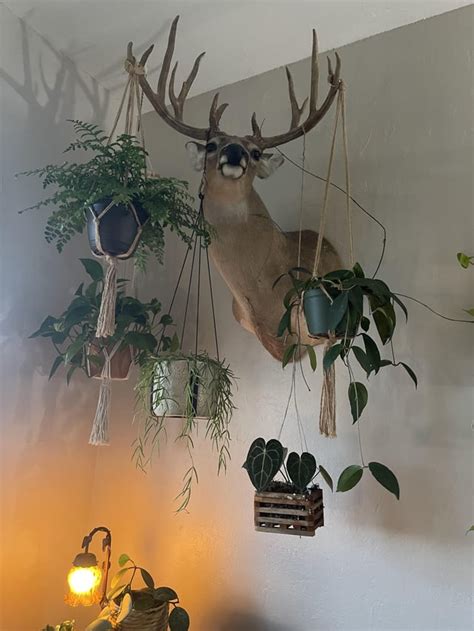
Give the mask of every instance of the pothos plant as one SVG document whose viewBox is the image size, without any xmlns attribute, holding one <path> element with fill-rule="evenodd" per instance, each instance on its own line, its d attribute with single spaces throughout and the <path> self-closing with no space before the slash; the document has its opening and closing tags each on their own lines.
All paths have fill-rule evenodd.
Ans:
<svg viewBox="0 0 474 631">
<path fill-rule="evenodd" d="M 111 623 L 107 627 L 107 623 L 116 609 L 120 608 L 118 614 L 113 625 L 125 620 L 133 610 L 145 612 L 165 604 L 171 607 L 168 623 L 170 631 L 188 631 L 190 624 L 190 619 L 186 610 L 179 605 L 179 598 L 176 592 L 168 587 L 156 587 L 152 575 L 144 568 L 139 566 L 126 554 L 122 554 L 118 561 L 120 568 L 111 581 L 111 586 L 107 596 L 109 603 L 101 612 L 98 619 L 89 625 L 88 631 L 95 629 L 103 631 L 114 628 Z M 139 589 L 134 589 L 134 581 L 137 575 L 140 575 L 146 587 Z"/>
<path fill-rule="evenodd" d="M 161 261 L 165 240 L 164 233 L 167 228 L 177 233 L 181 239 L 190 244 L 196 231 L 208 240 L 209 232 L 192 205 L 192 199 L 188 192 L 187 183 L 174 178 L 147 177 L 147 153 L 135 136 L 124 134 L 112 142 L 98 126 L 77 121 L 71 121 L 78 138 L 65 149 L 65 153 L 80 151 L 94 154 L 88 161 L 74 162 L 64 162 L 58 165 L 51 165 L 18 174 L 39 177 L 44 189 L 55 188 L 51 196 L 20 212 L 48 207 L 53 209 L 46 223 L 45 238 L 48 243 L 54 243 L 59 253 L 75 234 L 82 233 L 86 224 L 85 209 L 101 199 L 109 199 L 115 204 L 127 204 L 138 198 L 150 216 L 143 228 L 139 245 L 135 253 L 135 264 L 144 270 L 149 254 Z"/>
<path fill-rule="evenodd" d="M 199 422 L 196 417 L 196 393 L 199 388 L 204 389 L 206 405 L 204 412 L 206 426 L 205 435 L 210 441 L 217 453 L 218 473 L 226 470 L 230 454 L 230 422 L 234 408 L 233 395 L 234 374 L 225 361 L 212 358 L 205 353 L 193 354 L 188 355 L 172 348 L 160 347 L 160 352 L 148 355 L 140 368 L 140 372 L 136 387 L 137 397 L 137 406 L 142 423 L 140 432 L 135 444 L 134 459 L 137 466 L 143 470 L 150 464 L 154 451 L 159 448 L 165 429 L 164 421 L 167 413 L 157 415 L 153 410 L 163 406 L 165 410 L 173 400 L 172 383 L 166 378 L 157 379 L 157 375 L 166 374 L 168 365 L 178 362 L 184 362 L 188 378 L 184 390 L 184 402 L 182 427 L 177 439 L 184 442 L 187 448 L 190 460 L 190 465 L 183 478 L 183 487 L 176 499 L 181 500 L 177 512 L 187 508 L 191 497 L 193 483 L 198 481 L 198 475 L 192 454 L 194 439 L 198 431 Z"/>
<path fill-rule="evenodd" d="M 104 356 L 96 350 L 118 346 L 118 350 L 130 346 L 133 360 L 140 365 L 144 364 L 148 355 L 155 351 L 160 340 L 162 348 L 169 349 L 178 345 L 177 336 L 172 337 L 161 335 L 165 326 L 171 325 L 171 318 L 168 314 L 161 315 L 161 304 L 156 298 L 144 303 L 133 297 L 125 295 L 124 288 L 125 279 L 120 280 L 116 306 L 116 329 L 113 336 L 102 339 L 95 338 L 104 282 L 104 272 L 100 263 L 92 259 L 81 259 L 81 263 L 92 282 L 88 284 L 81 283 L 75 293 L 74 298 L 62 314 L 58 316 L 48 315 L 37 330 L 30 337 L 49 337 L 57 354 L 49 374 L 50 379 L 62 365 L 66 368 L 66 378 L 68 383 L 77 368 L 87 373 L 89 365 L 94 364 L 101 368 L 104 362 Z"/>
<path fill-rule="evenodd" d="M 321 289 L 329 301 L 329 330 L 334 336 L 334 343 L 324 355 L 323 370 L 328 371 L 337 359 L 348 371 L 349 379 L 348 396 L 353 423 L 358 422 L 368 402 L 368 391 L 364 383 L 356 380 L 354 375 L 353 360 L 357 362 L 365 373 L 367 380 L 387 366 L 402 366 L 417 388 L 417 376 L 409 365 L 396 359 L 393 338 L 397 324 L 397 306 L 408 319 L 407 307 L 382 279 L 366 277 L 361 266 L 357 263 L 352 269 L 337 270 L 320 277 L 313 277 L 310 271 L 303 268 L 294 268 L 287 273 L 293 284 L 284 299 L 285 310 L 279 326 L 278 336 L 289 336 L 290 341 L 283 358 L 283 366 L 298 358 L 302 350 L 299 332 L 292 329 L 293 312 L 300 309 L 306 291 L 317 288 Z M 338 479 L 337 491 L 349 491 L 361 480 L 364 469 L 368 468 L 379 483 L 399 498 L 399 486 L 395 475 L 384 465 L 375 462 L 368 465 L 352 465 L 344 470 Z M 391 358 L 383 359 L 378 343 L 372 334 L 374 328 L 383 347 L 389 345 Z M 313 371 L 317 369 L 317 359 L 313 346 L 305 345 Z M 275 283 L 281 281 L 282 275 Z"/>
<path fill-rule="evenodd" d="M 253 441 L 249 449 L 246 460 L 243 466 L 246 470 L 253 485 L 258 492 L 272 491 L 305 494 L 309 491 L 319 474 L 332 491 L 333 483 L 331 476 L 321 464 L 317 464 L 315 457 L 310 452 L 304 452 L 300 455 L 294 451 L 287 456 L 288 450 L 276 439 L 272 439 L 267 442 L 260 437 Z M 275 481 L 275 477 L 279 472 L 282 477 L 283 481 Z"/>
</svg>

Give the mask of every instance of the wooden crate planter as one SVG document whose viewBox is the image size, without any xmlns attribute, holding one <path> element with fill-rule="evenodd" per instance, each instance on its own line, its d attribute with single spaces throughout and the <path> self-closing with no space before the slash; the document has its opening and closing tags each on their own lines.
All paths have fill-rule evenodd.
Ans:
<svg viewBox="0 0 474 631">
<path fill-rule="evenodd" d="M 255 530 L 262 532 L 289 534 L 301 536 L 314 536 L 316 528 L 324 526 L 323 503 L 323 497 L 322 490 L 316 486 L 304 494 L 293 494 L 281 492 L 264 491 L 255 493 L 254 508 Z"/>
</svg>

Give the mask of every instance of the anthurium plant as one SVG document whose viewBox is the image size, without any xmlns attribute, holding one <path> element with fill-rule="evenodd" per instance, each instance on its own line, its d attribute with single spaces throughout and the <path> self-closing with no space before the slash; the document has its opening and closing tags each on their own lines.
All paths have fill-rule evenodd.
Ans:
<svg viewBox="0 0 474 631">
<path fill-rule="evenodd" d="M 323 362 L 323 370 L 327 371 L 338 358 L 347 369 L 350 379 L 348 395 L 353 422 L 357 422 L 368 402 L 368 390 L 363 383 L 355 379 L 353 367 L 353 359 L 361 366 L 367 378 L 388 366 L 402 366 L 417 387 L 417 376 L 407 363 L 396 361 L 392 340 L 397 326 L 397 315 L 395 307 L 399 308 L 407 319 L 408 315 L 407 308 L 397 295 L 380 279 L 366 277 L 360 265 L 356 264 L 352 269 L 341 269 L 316 278 L 311 275 L 310 271 L 303 268 L 295 268 L 276 280 L 275 285 L 284 276 L 289 276 L 293 285 L 284 298 L 285 311 L 281 319 L 278 332 L 279 336 L 287 336 L 291 341 L 285 351 L 283 359 L 283 366 L 300 356 L 301 348 L 299 332 L 292 329 L 292 315 L 294 310 L 300 309 L 305 293 L 311 289 L 319 288 L 327 297 L 329 305 L 329 330 L 335 338 L 335 342 L 325 354 Z M 317 366 L 317 358 L 313 347 L 307 344 L 306 348 L 313 371 Z M 390 346 L 390 359 L 382 358 L 379 343 Z M 373 337 L 373 328 L 378 336 L 378 341 Z"/>
<path fill-rule="evenodd" d="M 100 263 L 92 259 L 81 259 L 81 263 L 92 282 L 88 284 L 81 283 L 75 293 L 74 298 L 62 314 L 58 316 L 48 315 L 37 330 L 30 337 L 42 337 L 49 338 L 56 352 L 56 357 L 52 365 L 49 376 L 51 378 L 61 366 L 65 366 L 67 383 L 78 368 L 88 373 L 88 367 L 93 364 L 101 368 L 104 362 L 104 356 L 96 350 L 118 346 L 118 350 L 130 346 L 134 362 L 140 365 L 144 363 L 148 355 L 156 350 L 160 341 L 162 348 L 171 349 L 178 345 L 177 337 L 161 336 L 165 326 L 171 325 L 171 317 L 166 314 L 161 315 L 161 303 L 155 298 L 145 303 L 133 297 L 126 295 L 124 289 L 125 279 L 120 279 L 116 305 L 116 329 L 114 335 L 108 338 L 98 339 L 95 336 L 104 283 L 104 272 Z"/>
<path fill-rule="evenodd" d="M 266 441 L 260 437 L 253 441 L 249 449 L 246 460 L 243 466 L 246 470 L 252 484 L 258 492 L 272 491 L 299 494 L 304 494 L 310 491 L 319 474 L 332 491 L 333 485 L 331 476 L 322 465 L 318 465 L 314 456 L 308 452 L 304 452 L 300 455 L 294 451 L 287 455 L 288 451 L 277 438 Z M 274 480 L 278 473 L 282 476 L 283 480 Z"/>
<path fill-rule="evenodd" d="M 93 155 L 89 160 L 51 165 L 19 174 L 39 177 L 44 189 L 54 188 L 53 195 L 24 210 L 31 210 L 49 207 L 53 209 L 46 223 L 45 236 L 47 242 L 54 243 L 60 252 L 76 233 L 82 233 L 86 224 L 86 209 L 99 200 L 106 199 L 116 204 L 126 204 L 138 200 L 150 216 L 144 227 L 135 256 L 135 263 L 143 269 L 150 254 L 161 260 L 165 241 L 165 229 L 173 230 L 189 245 L 196 231 L 207 239 L 209 235 L 204 223 L 192 205 L 192 199 L 188 192 L 186 182 L 174 178 L 150 177 L 147 168 L 147 153 L 135 136 L 123 134 L 113 141 L 97 126 L 79 121 L 71 121 L 78 138 L 65 149 L 65 153 L 79 152 Z"/>
<path fill-rule="evenodd" d="M 88 626 L 87 631 L 112 629 L 109 619 L 114 618 L 114 625 L 125 620 L 134 611 L 145 612 L 165 604 L 171 608 L 168 621 L 170 631 L 188 631 L 190 624 L 190 619 L 186 610 L 179 605 L 179 598 L 176 592 L 168 587 L 156 587 L 152 575 L 145 569 L 139 566 L 126 554 L 122 554 L 118 561 L 120 568 L 111 581 L 111 586 L 107 596 L 109 603 L 101 612 L 98 619 L 93 622 Z M 139 575 L 146 587 L 139 589 L 134 588 L 134 580 Z M 118 615 L 115 615 L 118 607 Z"/>
</svg>

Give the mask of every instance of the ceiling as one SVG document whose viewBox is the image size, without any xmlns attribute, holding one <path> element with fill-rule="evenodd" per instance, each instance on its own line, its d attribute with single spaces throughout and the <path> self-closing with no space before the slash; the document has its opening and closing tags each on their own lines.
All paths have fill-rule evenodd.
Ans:
<svg viewBox="0 0 474 631">
<path fill-rule="evenodd" d="M 96 78 L 106 88 L 117 92 L 124 83 L 123 60 L 128 40 L 134 40 L 137 54 L 151 43 L 155 43 L 155 50 L 150 59 L 148 72 L 153 86 L 160 65 L 171 20 L 179 13 L 180 19 L 175 56 L 180 62 L 177 79 L 185 78 L 195 58 L 204 49 L 207 53 L 190 95 L 199 94 L 309 56 L 311 44 L 311 27 L 317 27 L 321 51 L 338 47 L 404 25 L 472 3 L 471 0 L 176 0 L 9 0 L 4 3 L 54 46 L 73 60 L 79 68 Z"/>
</svg>

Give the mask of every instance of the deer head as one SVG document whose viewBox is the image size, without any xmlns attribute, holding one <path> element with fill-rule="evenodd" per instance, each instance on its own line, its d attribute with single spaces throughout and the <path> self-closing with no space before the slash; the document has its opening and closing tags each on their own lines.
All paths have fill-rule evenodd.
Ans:
<svg viewBox="0 0 474 631">
<path fill-rule="evenodd" d="M 299 241 L 302 265 L 316 245 L 317 233 L 305 230 L 301 241 L 291 233 L 283 233 L 275 226 L 265 206 L 253 187 L 254 177 L 267 178 L 283 163 L 283 156 L 266 151 L 305 135 L 314 128 L 329 110 L 341 86 L 340 74 L 341 62 L 337 52 L 335 71 L 328 57 L 328 75 L 329 89 L 321 105 L 317 106 L 319 77 L 317 37 L 314 29 L 313 36 L 309 97 L 299 105 L 295 94 L 294 83 L 290 70 L 286 67 L 291 115 L 289 131 L 272 136 L 264 136 L 254 112 L 251 118 L 252 134 L 240 137 L 228 135 L 219 128 L 221 119 L 228 103 L 218 104 L 218 92 L 214 97 L 210 108 L 208 125 L 200 128 L 189 125 L 183 119 L 185 101 L 198 71 L 204 52 L 197 57 L 188 77 L 177 95 L 175 88 L 177 62 L 171 67 L 175 46 L 178 16 L 173 21 L 155 93 L 143 72 L 139 72 L 140 85 L 155 110 L 168 125 L 180 133 L 193 139 L 186 146 L 195 170 L 205 170 L 204 191 L 204 210 L 207 220 L 217 228 L 217 237 L 211 245 L 211 255 L 233 294 L 235 316 L 242 326 L 255 334 L 274 357 L 281 359 L 285 343 L 276 337 L 277 326 L 281 313 L 281 299 L 286 291 L 284 283 L 273 293 L 272 286 L 276 277 L 296 265 Z M 338 256 L 327 241 L 323 250 L 322 273 L 339 266 Z M 153 49 L 151 45 L 141 57 L 138 66 L 143 69 Z M 127 54 L 128 62 L 137 65 L 130 42 Z M 308 102 L 308 115 L 302 123 L 301 118 Z M 167 91 L 172 111 L 166 107 Z"/>
</svg>

